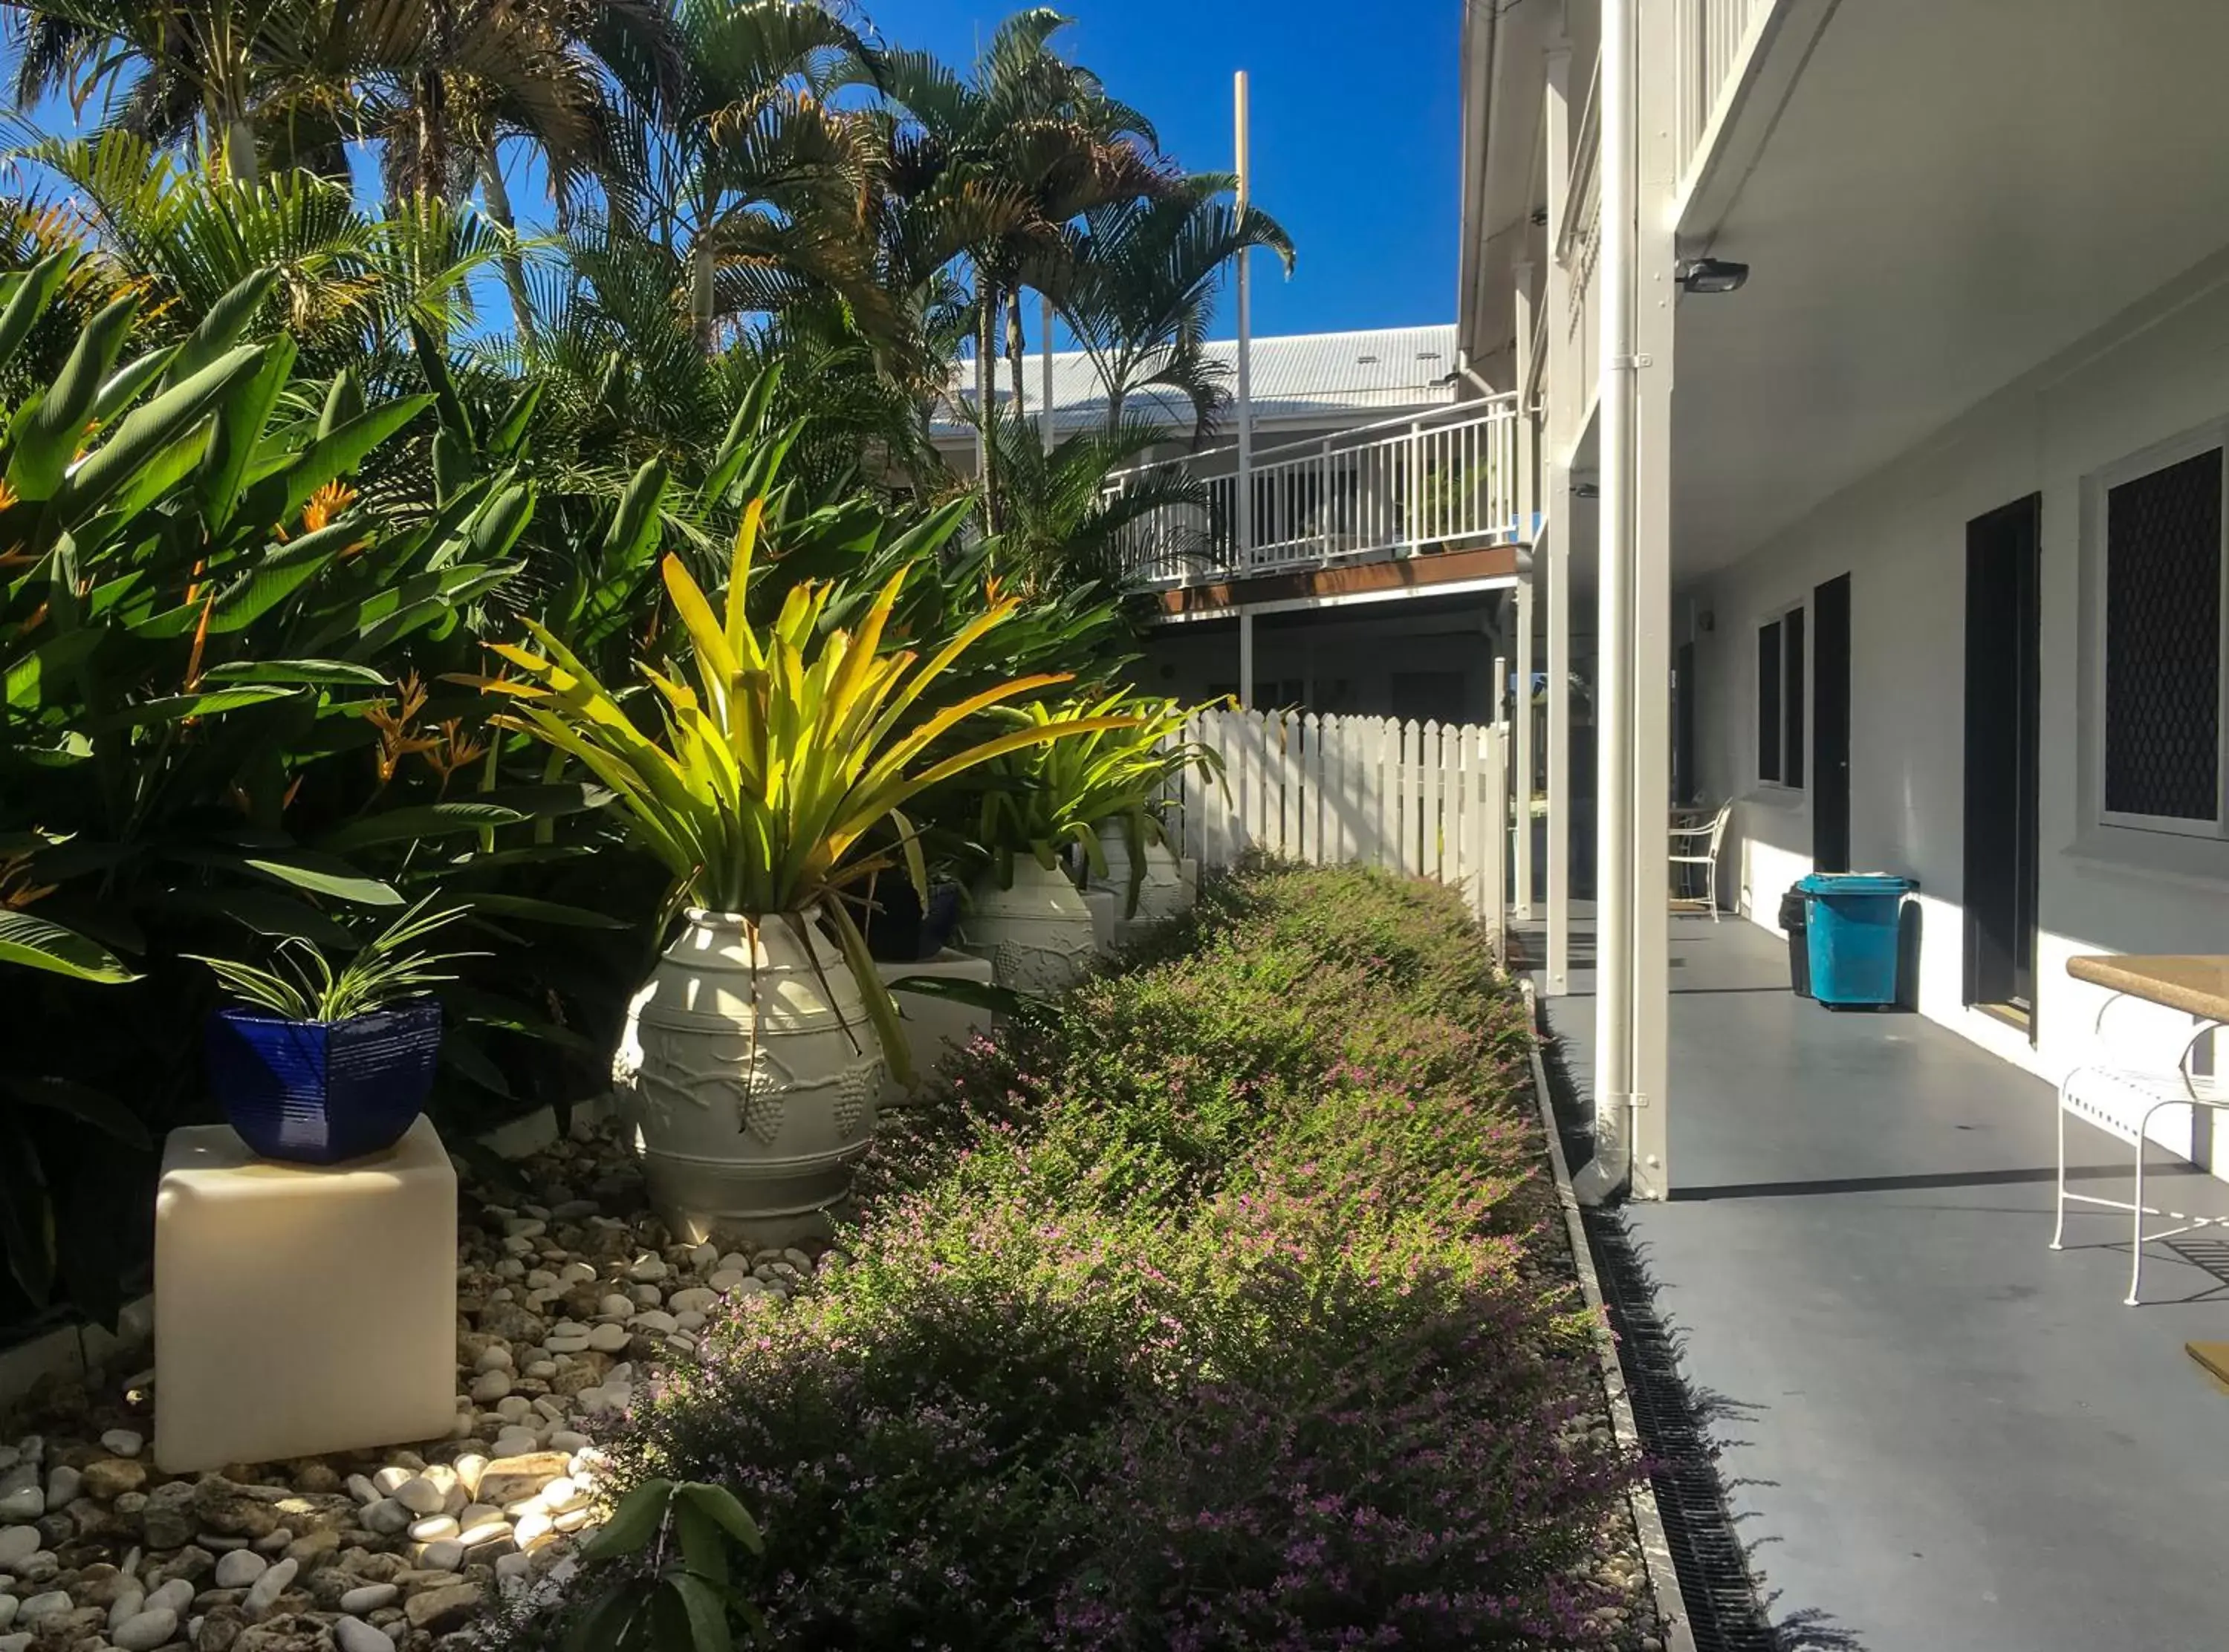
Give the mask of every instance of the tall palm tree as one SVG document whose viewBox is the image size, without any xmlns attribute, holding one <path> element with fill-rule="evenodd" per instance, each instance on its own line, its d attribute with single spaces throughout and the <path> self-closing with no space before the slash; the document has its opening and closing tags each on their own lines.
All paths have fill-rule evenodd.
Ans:
<svg viewBox="0 0 2229 1652">
<path fill-rule="evenodd" d="M 1011 347 L 1019 336 L 1018 300 L 1028 267 L 1058 257 L 1065 225 L 1096 207 L 1166 193 L 1174 181 L 1150 125 L 1139 112 L 1109 97 L 1097 75 L 1058 56 L 1052 38 L 1071 21 L 1050 8 L 1032 8 L 1005 20 L 964 77 L 923 52 L 891 52 L 881 58 L 883 87 L 901 114 L 899 176 L 916 210 L 945 225 L 972 272 L 978 419 L 995 426 L 1000 324 Z M 995 532 L 1003 518 L 998 479 L 1001 442 L 992 439 L 984 445 L 986 514 Z"/>
<path fill-rule="evenodd" d="M 881 163 L 877 124 L 864 112 L 835 106 L 825 95 L 832 85 L 874 77 L 870 52 L 857 33 L 831 11 L 809 0 L 677 0 L 671 17 L 680 70 L 669 85 L 645 84 L 637 74 L 623 74 L 612 186 L 614 223 L 633 227 L 687 266 L 684 305 L 700 349 L 711 351 L 723 320 L 775 310 L 814 287 L 835 291 L 868 319 L 888 309 L 874 269 L 870 212 Z"/>
<path fill-rule="evenodd" d="M 1295 259 L 1290 237 L 1275 220 L 1249 205 L 1242 211 L 1230 198 L 1237 182 L 1231 174 L 1199 172 L 1166 195 L 1106 204 L 1085 213 L 1081 229 L 1043 277 L 1063 320 L 1091 361 L 1107 394 L 1107 429 L 1121 428 L 1127 397 L 1150 387 L 1174 390 L 1192 404 L 1195 442 L 1203 439 L 1226 397 L 1224 369 L 1208 360 L 1202 349 L 1220 279 L 1232 260 L 1256 247 L 1275 252 L 1288 274 Z"/>
</svg>

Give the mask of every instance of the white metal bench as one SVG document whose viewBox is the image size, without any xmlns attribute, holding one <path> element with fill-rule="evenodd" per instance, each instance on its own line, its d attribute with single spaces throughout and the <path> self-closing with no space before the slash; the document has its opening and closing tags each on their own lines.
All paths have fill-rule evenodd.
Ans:
<svg viewBox="0 0 2229 1652">
<path fill-rule="evenodd" d="M 2229 1087 L 2210 1075 L 2194 1074 L 2190 1069 L 2196 1049 L 2221 1023 L 2206 1021 L 2189 1033 L 2173 1068 L 2116 1064 L 2080 1066 L 2068 1073 L 2059 1087 L 2056 1224 L 2050 1248 L 2062 1250 L 2066 1204 L 2075 1202 L 2127 1212 L 2131 1215 L 2132 1253 L 2128 1305 L 2138 1305 L 2146 1243 L 2229 1222 L 2229 1217 L 2210 1217 L 2150 1207 L 2144 1203 L 2146 1145 L 2152 1120 L 2161 1112 L 2178 1106 L 2190 1109 L 2194 1143 L 2200 1112 L 2229 1111 Z M 2134 1146 L 2134 1186 L 2131 1201 L 2123 1201 L 2068 1191 L 2066 1181 L 2066 1123 L 2072 1114 Z M 2101 1005 L 2093 1027 L 2093 1039 L 2103 1041 L 2107 1015 L 2130 995 L 2116 993 Z M 2146 1233 L 2146 1217 L 2164 1218 L 2180 1225 Z"/>
</svg>

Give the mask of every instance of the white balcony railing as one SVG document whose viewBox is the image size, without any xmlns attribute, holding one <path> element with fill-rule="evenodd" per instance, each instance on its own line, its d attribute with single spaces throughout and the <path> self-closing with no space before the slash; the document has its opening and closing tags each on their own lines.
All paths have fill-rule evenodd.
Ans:
<svg viewBox="0 0 2229 1652">
<path fill-rule="evenodd" d="M 1753 29 L 1773 7 L 1774 0 L 1679 0 L 1679 61 L 1678 162 L 1682 176 L 1690 170 L 1720 103 L 1748 57 Z"/>
<path fill-rule="evenodd" d="M 1250 543 L 1237 543 L 1236 472 L 1200 477 L 1203 464 L 1234 464 L 1234 449 L 1143 466 L 1108 477 L 1107 494 L 1117 497 L 1150 478 L 1190 474 L 1193 500 L 1153 509 L 1122 528 L 1118 541 L 1122 563 L 1133 582 L 1164 586 L 1318 567 L 1339 561 L 1513 541 L 1521 536 L 1516 506 L 1516 396 L 1506 394 L 1258 451 L 1252 457 Z"/>
</svg>

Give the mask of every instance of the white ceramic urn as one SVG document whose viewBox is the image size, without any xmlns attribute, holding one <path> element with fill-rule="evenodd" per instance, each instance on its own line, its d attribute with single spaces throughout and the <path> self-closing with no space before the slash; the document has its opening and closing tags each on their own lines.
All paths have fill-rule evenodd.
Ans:
<svg viewBox="0 0 2229 1652">
<path fill-rule="evenodd" d="M 961 928 L 965 950 L 991 960 L 997 985 L 1034 995 L 1050 995 L 1075 985 L 1087 972 L 1097 951 L 1091 911 L 1064 871 L 1044 868 L 1032 855 L 1015 856 L 1011 887 L 1001 887 L 994 872 L 977 884 Z"/>
<path fill-rule="evenodd" d="M 632 1004 L 613 1073 L 621 1107 L 635 1127 L 649 1200 L 679 1242 L 696 1243 L 719 1233 L 768 1244 L 815 1231 L 850 1191 L 851 1165 L 872 1137 L 885 1065 L 860 992 L 835 944 L 809 916 L 801 922 L 693 910 Z"/>
<path fill-rule="evenodd" d="M 1192 904 L 1192 889 L 1184 877 L 1181 864 L 1173 849 L 1164 842 L 1148 842 L 1144 845 L 1146 864 L 1134 914 L 1127 907 L 1133 872 L 1129 848 L 1120 820 L 1102 823 L 1098 829 L 1098 841 L 1108 870 L 1102 874 L 1094 871 L 1088 880 L 1090 888 L 1109 890 L 1114 897 L 1114 916 L 1118 921 L 1157 922 L 1179 915 Z"/>
</svg>

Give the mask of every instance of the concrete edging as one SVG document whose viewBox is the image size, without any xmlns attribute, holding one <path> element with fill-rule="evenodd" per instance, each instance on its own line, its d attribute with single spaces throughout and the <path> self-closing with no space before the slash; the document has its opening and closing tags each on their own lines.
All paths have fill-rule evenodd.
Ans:
<svg viewBox="0 0 2229 1652">
<path fill-rule="evenodd" d="M 1644 1452 L 1613 1335 L 1608 1326 L 1605 1303 L 1554 1112 L 1540 1048 L 1538 1003 L 1532 983 L 1524 979 L 1518 983 L 1526 1006 L 1528 1056 L 1537 1110 L 1544 1132 L 1557 1193 L 1583 1297 L 1598 1327 L 1594 1340 L 1613 1432 L 1622 1445 L 1638 1455 Z M 1628 1502 L 1651 1589 L 1663 1622 L 1666 1652 L 1696 1652 L 1696 1645 L 1654 1488 L 1644 1477 L 1628 1493 Z"/>
</svg>

